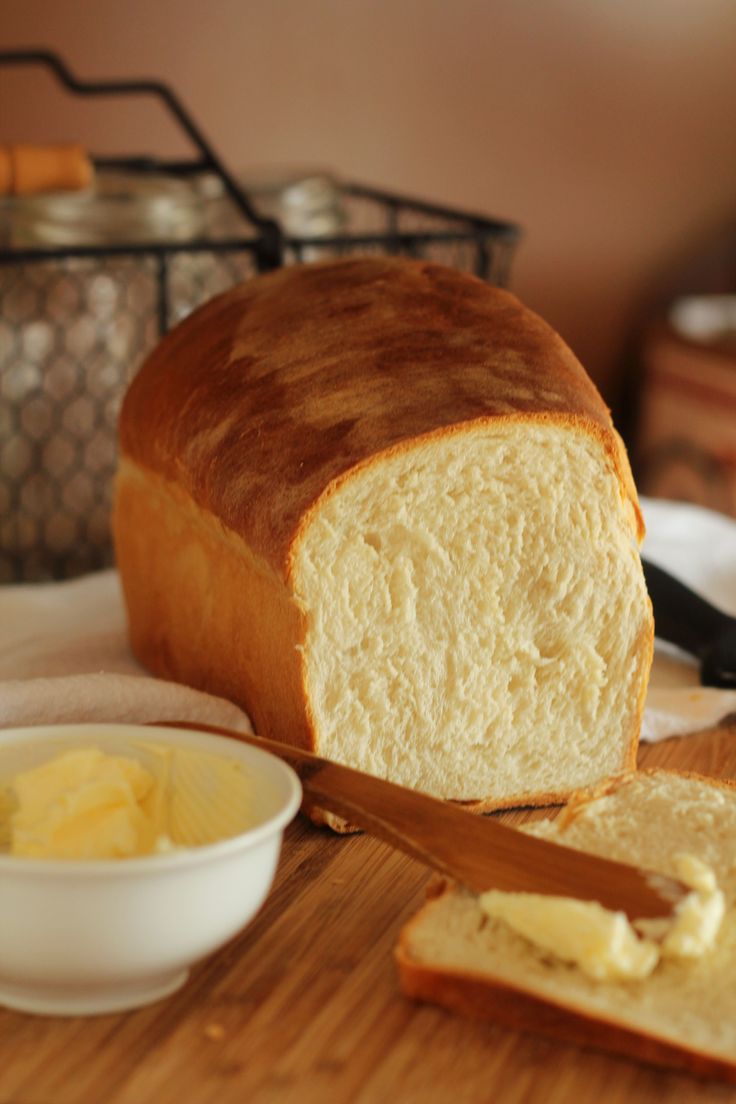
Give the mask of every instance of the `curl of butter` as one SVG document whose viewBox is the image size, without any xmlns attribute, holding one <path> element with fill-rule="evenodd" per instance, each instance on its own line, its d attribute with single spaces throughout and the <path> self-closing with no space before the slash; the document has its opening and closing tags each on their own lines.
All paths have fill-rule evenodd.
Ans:
<svg viewBox="0 0 736 1104">
<path fill-rule="evenodd" d="M 154 778 L 133 758 L 107 755 L 93 748 L 66 752 L 34 768 L 17 775 L 9 786 L 16 805 L 10 821 L 12 854 L 23 857 L 48 858 L 122 858 L 151 853 L 155 849 L 156 835 L 155 824 L 145 808 L 145 800 L 154 788 Z"/>
<path fill-rule="evenodd" d="M 699 958 L 714 944 L 725 913 L 725 896 L 718 887 L 715 875 L 712 869 L 694 855 L 682 854 L 675 857 L 675 869 L 677 876 L 693 890 L 677 906 L 674 924 L 664 920 L 638 921 L 636 926 L 645 936 L 661 941 L 661 957 Z"/>
<path fill-rule="evenodd" d="M 725 899 L 710 868 L 693 855 L 680 855 L 675 858 L 676 875 L 693 890 L 677 906 L 673 920 L 638 921 L 633 927 L 624 913 L 606 909 L 598 903 L 537 894 L 490 891 L 479 896 L 479 905 L 488 916 L 501 921 L 542 950 L 563 961 L 574 964 L 590 977 L 598 981 L 647 978 L 663 957 L 693 958 L 702 956 L 715 942 L 725 911 Z"/>
<path fill-rule="evenodd" d="M 235 760 L 186 748 L 142 743 L 135 747 L 141 758 L 108 754 L 95 747 L 73 749 L 57 755 L 38 766 L 16 775 L 0 793 L 0 848 L 20 857 L 79 859 L 128 858 L 207 844 L 242 832 L 253 823 L 253 781 Z"/>
</svg>

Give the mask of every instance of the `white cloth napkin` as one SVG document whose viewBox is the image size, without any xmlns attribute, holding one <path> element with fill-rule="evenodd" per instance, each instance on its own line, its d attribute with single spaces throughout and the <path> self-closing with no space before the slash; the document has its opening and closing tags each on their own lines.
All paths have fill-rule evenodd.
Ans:
<svg viewBox="0 0 736 1104">
<path fill-rule="evenodd" d="M 167 719 L 219 724 L 242 731 L 252 731 L 248 717 L 233 703 L 190 688 L 150 676 L 133 658 L 127 642 L 124 606 L 117 572 L 111 570 L 64 582 L 0 587 L 0 727 L 85 721 L 142 723 Z"/>
<path fill-rule="evenodd" d="M 667 570 L 725 612 L 736 615 L 736 521 L 725 516 L 693 505 L 643 498 L 641 504 L 648 532 L 641 551 L 650 561 Z M 700 686 L 698 661 L 673 647 L 657 640 L 641 733 L 642 740 L 653 742 L 670 736 L 686 734 L 715 724 L 729 714 L 736 712 L 736 692 Z"/>
<path fill-rule="evenodd" d="M 0 727 L 85 720 L 143 722 L 168 718 L 220 724 L 251 732 L 249 720 L 234 704 L 190 688 L 151 677 L 134 659 L 127 643 L 124 608 L 117 572 L 108 571 L 65 582 L 0 587 Z M 721 608 L 736 615 L 736 521 L 698 507 L 643 498 L 642 506 L 648 530 L 643 552 L 650 560 L 671 571 Z M 700 687 L 698 666 L 691 658 L 658 641 L 643 722 L 642 739 L 651 741 L 708 727 L 736 709 L 736 692 Z"/>
</svg>

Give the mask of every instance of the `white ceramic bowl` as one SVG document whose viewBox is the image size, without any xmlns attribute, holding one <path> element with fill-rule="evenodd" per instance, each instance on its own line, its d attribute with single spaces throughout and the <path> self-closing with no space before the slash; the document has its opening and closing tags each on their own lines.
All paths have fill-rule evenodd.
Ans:
<svg viewBox="0 0 736 1104">
<path fill-rule="evenodd" d="M 218 948 L 246 926 L 264 902 L 276 871 L 283 831 L 299 809 L 302 788 L 294 771 L 274 756 L 239 741 L 198 732 L 146 726 L 90 724 L 0 730 L 0 778 L 39 763 L 39 746 L 54 754 L 70 747 L 98 747 L 114 755 L 130 751 L 131 742 L 170 744 L 225 756 L 241 763 L 255 780 L 255 826 L 239 835 L 201 847 L 136 858 L 115 860 L 56 860 L 21 858 L 0 853 L 0 1005 L 37 1014 L 86 1015 L 131 1009 L 162 998 L 184 985 L 190 965 Z"/>
</svg>

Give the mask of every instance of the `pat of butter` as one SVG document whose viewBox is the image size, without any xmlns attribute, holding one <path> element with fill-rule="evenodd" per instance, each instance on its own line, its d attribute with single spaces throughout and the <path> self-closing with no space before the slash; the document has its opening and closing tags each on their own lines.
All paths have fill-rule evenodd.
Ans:
<svg viewBox="0 0 736 1104">
<path fill-rule="evenodd" d="M 724 896 L 717 886 L 713 871 L 693 855 L 681 855 L 675 859 L 676 874 L 693 890 L 678 905 L 673 920 L 639 921 L 637 926 L 647 937 L 641 938 L 624 913 L 607 910 L 598 903 L 536 894 L 490 891 L 480 896 L 479 904 L 486 914 L 503 922 L 541 949 L 566 962 L 573 963 L 595 980 L 641 979 L 650 975 L 662 957 L 699 957 L 714 945 L 725 911 Z"/>
<path fill-rule="evenodd" d="M 21 857 L 80 859 L 117 859 L 151 854 L 181 847 L 196 847 L 238 834 L 253 824 L 254 797 L 251 780 L 239 763 L 226 757 L 168 745 L 142 743 L 134 745 L 139 757 L 107 754 L 96 748 L 80 748 L 64 752 L 34 768 L 17 775 L 0 794 L 0 846 Z"/>
</svg>

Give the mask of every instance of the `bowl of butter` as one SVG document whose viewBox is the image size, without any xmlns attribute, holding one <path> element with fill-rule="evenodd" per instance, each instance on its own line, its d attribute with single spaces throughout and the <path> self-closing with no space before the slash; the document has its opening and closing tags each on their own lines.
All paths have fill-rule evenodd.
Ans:
<svg viewBox="0 0 736 1104">
<path fill-rule="evenodd" d="M 131 1009 L 164 998 L 184 984 L 192 965 L 227 942 L 250 922 L 266 899 L 276 870 L 284 828 L 295 816 L 301 800 L 300 780 L 286 764 L 256 747 L 204 732 L 128 724 L 74 724 L 3 730 L 0 734 L 0 1006 L 49 1015 L 91 1015 Z"/>
</svg>

